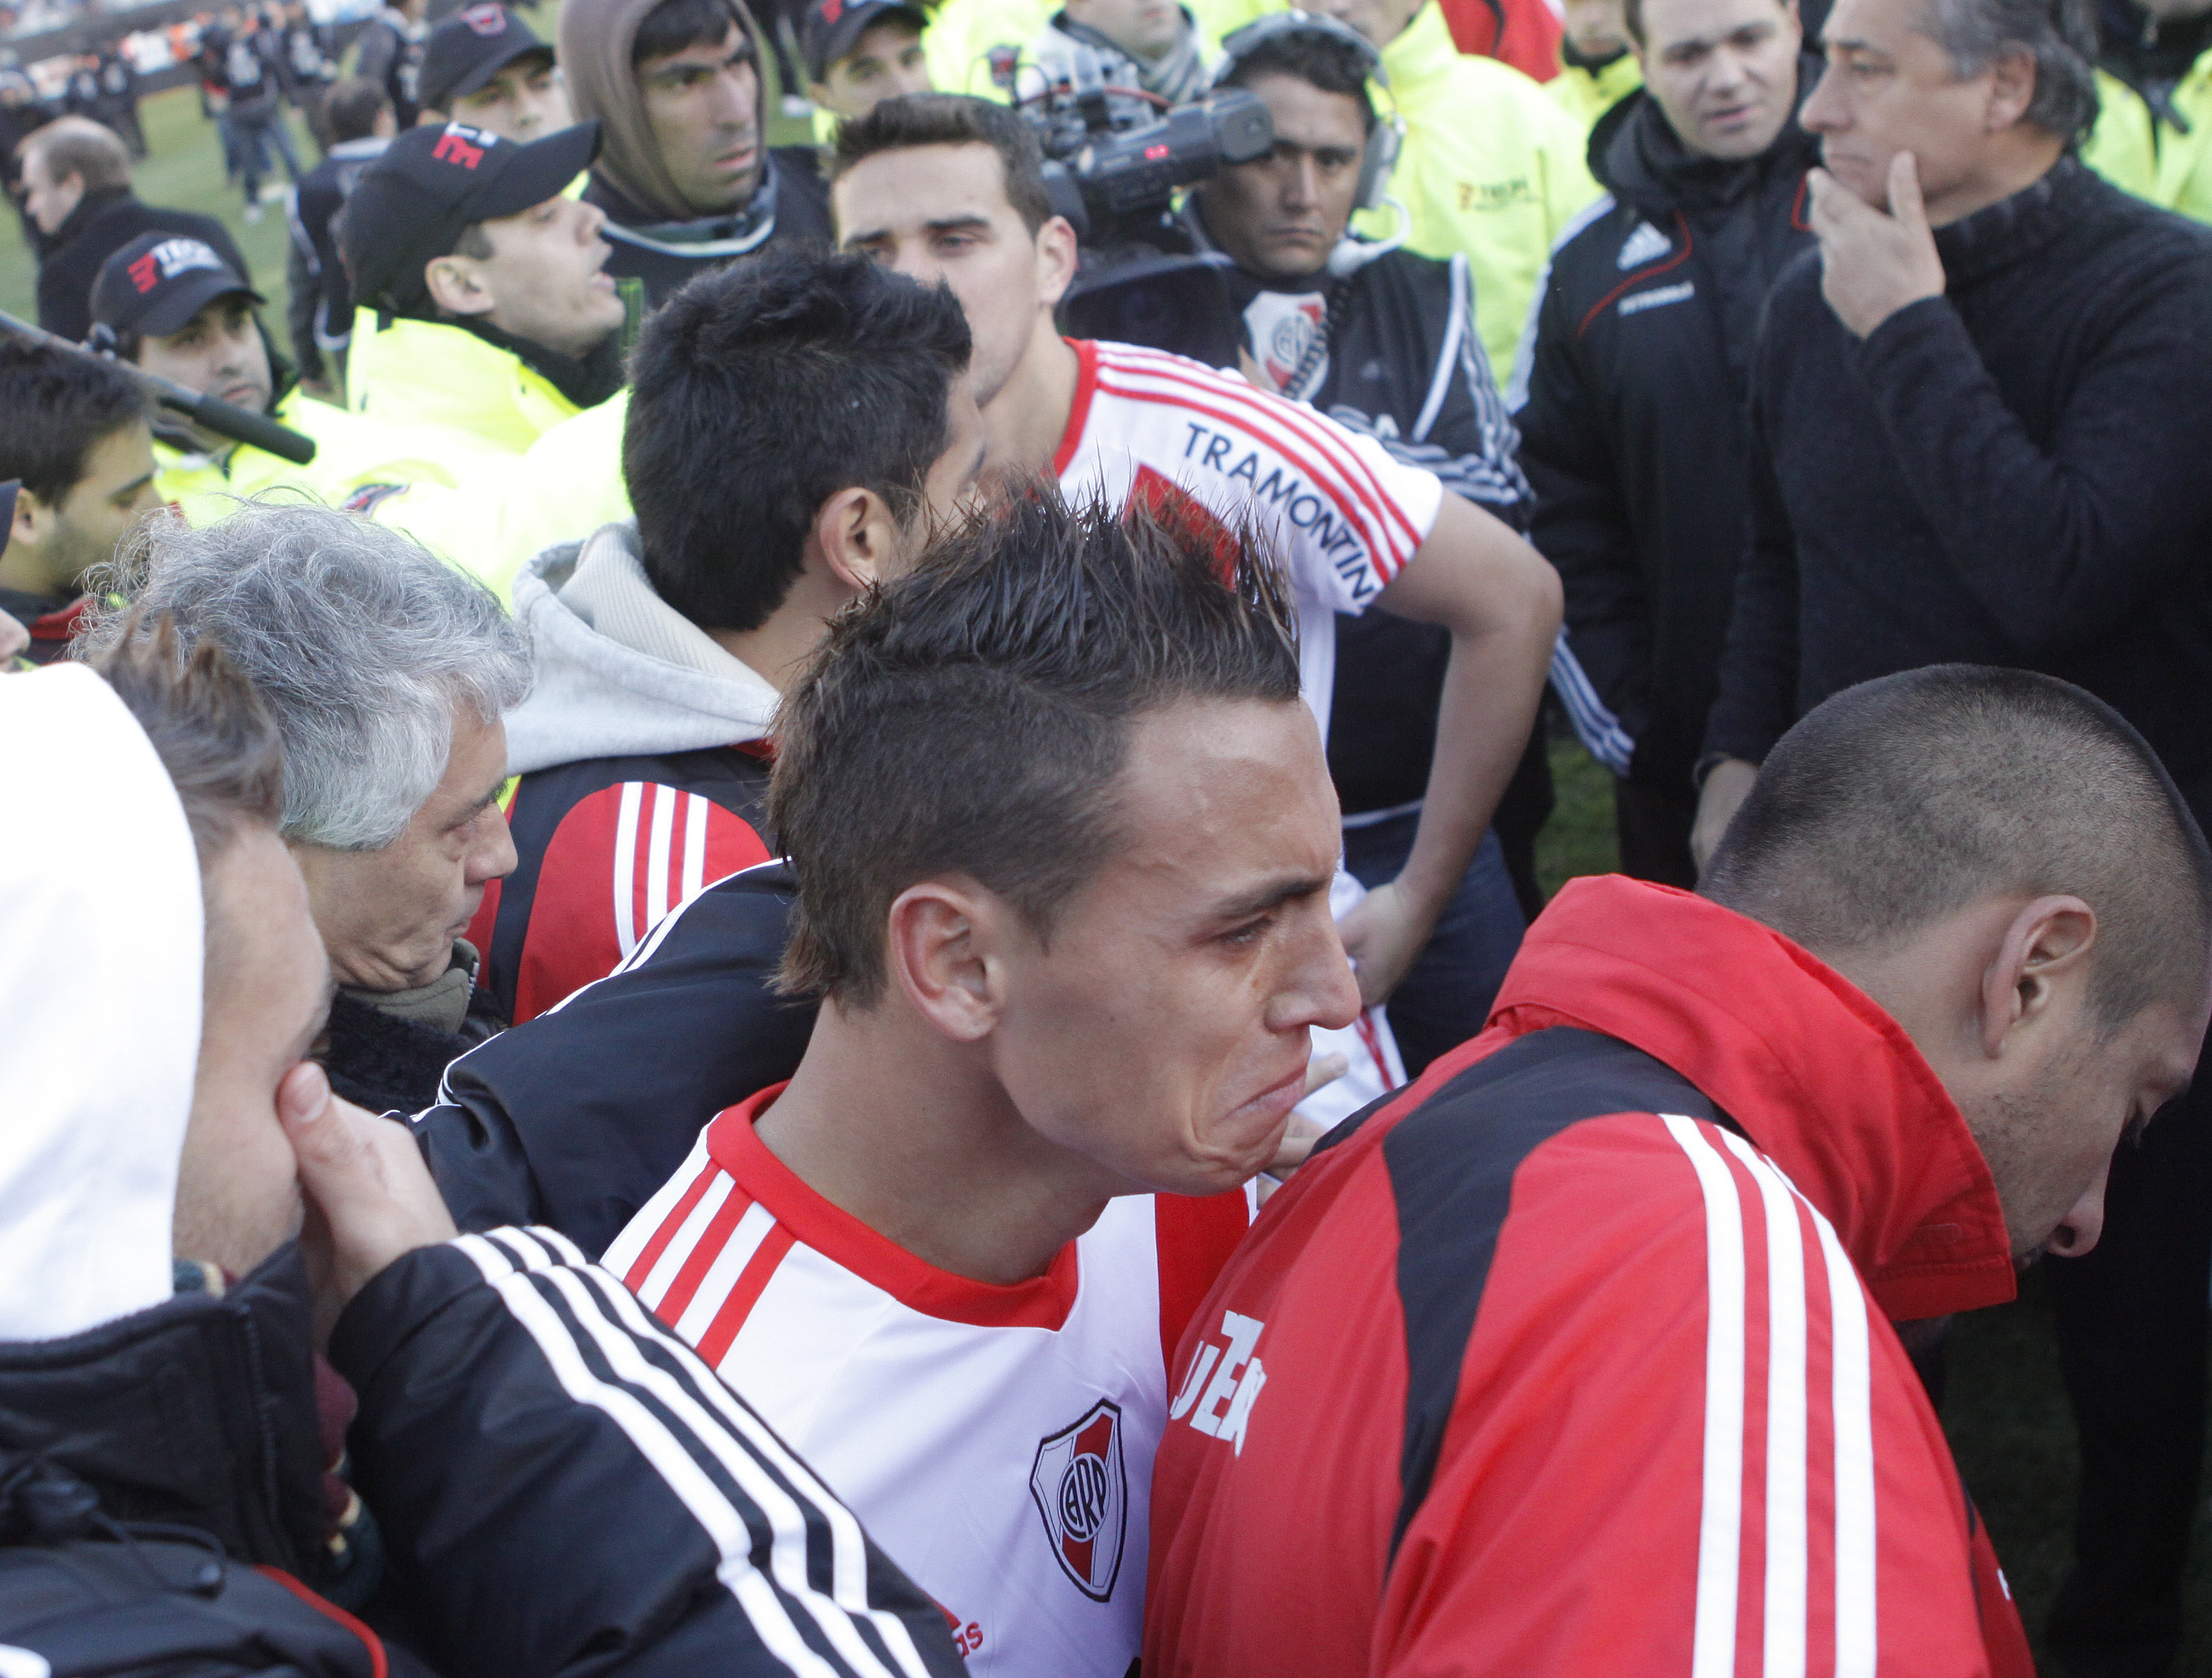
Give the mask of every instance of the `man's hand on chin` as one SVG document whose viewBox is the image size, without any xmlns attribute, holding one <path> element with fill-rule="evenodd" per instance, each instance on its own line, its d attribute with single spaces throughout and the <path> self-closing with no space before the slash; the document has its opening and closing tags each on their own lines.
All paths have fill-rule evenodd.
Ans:
<svg viewBox="0 0 2212 1678">
<path fill-rule="evenodd" d="M 296 1158 L 307 1208 L 301 1238 L 316 1286 L 318 1337 L 325 1340 L 338 1315 L 367 1283 L 404 1253 L 453 1238 L 459 1232 L 410 1130 L 404 1125 L 374 1116 L 331 1093 L 325 1069 L 312 1061 L 295 1066 L 279 1086 L 277 1107 Z"/>
<path fill-rule="evenodd" d="M 1892 159 L 1888 173 L 1888 213 L 1871 206 L 1824 168 L 1809 171 L 1810 222 L 1819 240 L 1823 267 L 1822 295 L 1849 331 L 1863 340 L 1896 312 L 1918 301 L 1943 295 L 1946 277 L 1927 216 L 1913 154 L 1901 151 Z"/>
</svg>

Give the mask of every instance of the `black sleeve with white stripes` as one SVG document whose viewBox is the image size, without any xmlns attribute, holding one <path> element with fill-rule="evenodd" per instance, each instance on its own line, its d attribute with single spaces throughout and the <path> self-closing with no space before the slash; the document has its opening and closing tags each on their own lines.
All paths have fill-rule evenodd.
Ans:
<svg viewBox="0 0 2212 1678">
<path fill-rule="evenodd" d="M 721 1380 L 654 1322 L 623 1286 L 553 1231 L 507 1228 L 408 1254 L 373 1280 L 342 1316 L 329 1354 L 362 1401 L 351 1438 L 357 1488 L 375 1516 L 432 1663 L 444 1671 L 529 1678 L 596 1675 L 808 1675 L 810 1678 L 919 1678 L 962 1670 L 941 1610 L 869 1541 L 855 1517 Z"/>
</svg>

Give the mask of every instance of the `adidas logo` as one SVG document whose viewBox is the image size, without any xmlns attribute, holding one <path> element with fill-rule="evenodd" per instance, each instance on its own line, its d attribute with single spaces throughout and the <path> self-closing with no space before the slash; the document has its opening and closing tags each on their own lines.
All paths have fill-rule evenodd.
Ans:
<svg viewBox="0 0 2212 1678">
<path fill-rule="evenodd" d="M 1649 222 L 1640 222 L 1625 241 L 1617 256 L 1616 265 L 1622 271 L 1644 265 L 1671 252 L 1672 241 Z"/>
</svg>

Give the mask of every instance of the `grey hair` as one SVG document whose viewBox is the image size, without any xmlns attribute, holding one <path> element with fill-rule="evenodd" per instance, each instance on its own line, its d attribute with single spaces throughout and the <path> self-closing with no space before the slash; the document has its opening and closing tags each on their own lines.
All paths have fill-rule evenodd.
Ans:
<svg viewBox="0 0 2212 1678">
<path fill-rule="evenodd" d="M 522 635 L 491 591 L 404 536 L 361 516 L 299 500 L 269 497 L 243 502 L 216 523 L 195 530 L 177 519 L 149 520 L 93 590 L 109 603 L 76 650 L 87 657 L 124 635 L 129 609 L 173 621 L 185 656 L 203 639 L 215 641 L 252 682 L 276 720 L 283 752 L 283 836 L 348 852 L 381 849 L 396 840 L 446 774 L 454 719 L 464 708 L 487 724 L 520 702 L 531 686 L 531 666 Z"/>
<path fill-rule="evenodd" d="M 1927 0 L 1926 32 L 1943 47 L 1959 79 L 1978 76 L 2000 58 L 2024 51 L 2034 60 L 2034 91 L 2021 120 L 2070 142 L 2094 123 L 2100 109 L 2094 70 L 2100 50 L 2092 0 Z"/>
</svg>

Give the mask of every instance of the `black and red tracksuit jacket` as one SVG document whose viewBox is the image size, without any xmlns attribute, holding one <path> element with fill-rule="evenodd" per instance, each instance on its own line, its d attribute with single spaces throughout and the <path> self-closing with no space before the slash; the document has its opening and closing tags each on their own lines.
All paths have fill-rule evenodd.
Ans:
<svg viewBox="0 0 2212 1678">
<path fill-rule="evenodd" d="M 1992 1179 L 1958 1110 L 1901 1029 L 1843 978 L 1783 937 L 1705 899 L 1612 876 L 1571 883 L 1530 931 L 1487 1031 L 1337 1133 L 1266 1210 L 1181 1342 L 1154 1486 L 1145 1676 L 1485 1678 L 2031 1678 L 2019 1619 L 1925 1394 L 1891 1325 L 2009 1299 L 2015 1277 Z"/>
<path fill-rule="evenodd" d="M 766 740 L 685 751 L 586 759 L 525 774 L 514 789 L 507 814 L 518 858 L 514 872 L 489 887 L 466 936 L 485 959 L 482 982 L 501 1017 L 518 1025 L 553 1007 L 582 986 L 605 976 L 629 957 L 658 920 L 720 879 L 769 860 L 764 809 L 772 756 Z"/>
</svg>

